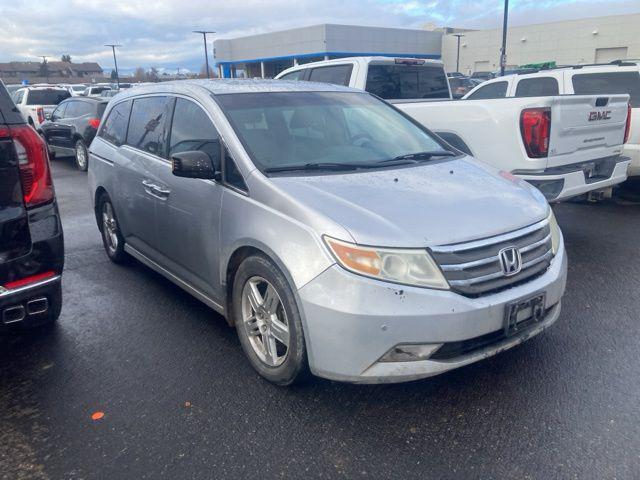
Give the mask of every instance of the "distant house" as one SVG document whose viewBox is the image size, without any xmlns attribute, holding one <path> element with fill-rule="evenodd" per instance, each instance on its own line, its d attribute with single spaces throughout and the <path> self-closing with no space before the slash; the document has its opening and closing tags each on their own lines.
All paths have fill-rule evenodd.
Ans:
<svg viewBox="0 0 640 480">
<path fill-rule="evenodd" d="M 96 77 L 103 77 L 103 71 L 99 64 L 94 62 L 73 63 L 69 62 L 51 61 L 46 64 L 49 77 L 59 79 L 80 79 Z M 44 76 L 43 64 L 40 62 L 9 62 L 7 63 L 0 63 L 0 78 L 21 80 L 26 79 L 40 78 Z"/>
</svg>

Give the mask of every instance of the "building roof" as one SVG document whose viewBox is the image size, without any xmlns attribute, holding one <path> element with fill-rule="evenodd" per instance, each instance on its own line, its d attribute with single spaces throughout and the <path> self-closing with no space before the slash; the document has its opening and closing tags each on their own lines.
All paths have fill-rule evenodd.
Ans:
<svg viewBox="0 0 640 480">
<path fill-rule="evenodd" d="M 50 73 L 61 72 L 66 70 L 71 71 L 87 73 L 102 73 L 103 71 L 99 64 L 95 62 L 90 62 L 76 63 L 56 61 L 47 62 L 47 67 Z M 39 73 L 42 63 L 40 62 L 7 62 L 5 63 L 0 63 L 0 72 Z"/>
</svg>

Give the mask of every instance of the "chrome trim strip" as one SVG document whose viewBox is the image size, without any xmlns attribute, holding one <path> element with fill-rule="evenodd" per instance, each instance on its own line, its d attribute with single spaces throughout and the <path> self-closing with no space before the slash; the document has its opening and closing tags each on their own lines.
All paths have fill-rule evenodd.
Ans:
<svg viewBox="0 0 640 480">
<path fill-rule="evenodd" d="M 473 285 L 491 280 L 502 277 L 507 278 L 502 271 L 501 271 L 490 274 L 465 280 L 449 280 L 449 284 L 453 286 L 468 286 Z M 526 269 L 552 257 L 552 253 L 550 249 L 545 255 L 541 256 L 523 264 L 521 269 L 521 273 L 527 270 Z"/>
<path fill-rule="evenodd" d="M 519 238 L 535 231 L 546 227 L 549 223 L 548 218 L 527 227 L 517 230 L 496 236 L 468 242 L 432 247 L 431 250 L 437 253 L 449 253 L 465 251 L 489 246 L 513 239 Z"/>
<path fill-rule="evenodd" d="M 546 237 L 536 242 L 526 246 L 519 249 L 521 253 L 525 253 L 535 249 L 551 240 L 551 233 L 549 233 Z"/>
<path fill-rule="evenodd" d="M 0 290 L 0 299 L 7 298 L 15 294 L 21 293 L 27 291 L 56 282 L 61 280 L 61 275 L 58 275 L 30 284 L 14 289 L 6 289 Z"/>
<path fill-rule="evenodd" d="M 494 256 L 485 258 L 465 263 L 457 264 L 453 264 L 441 265 L 441 269 L 444 271 L 462 271 L 471 268 L 500 261 L 497 255 Z"/>
<path fill-rule="evenodd" d="M 219 304 L 205 294 L 155 262 L 133 247 L 125 243 L 124 247 L 125 251 L 144 264 L 158 273 L 164 276 L 178 286 L 203 302 L 221 314 L 224 314 L 225 310 L 224 307 Z"/>
</svg>

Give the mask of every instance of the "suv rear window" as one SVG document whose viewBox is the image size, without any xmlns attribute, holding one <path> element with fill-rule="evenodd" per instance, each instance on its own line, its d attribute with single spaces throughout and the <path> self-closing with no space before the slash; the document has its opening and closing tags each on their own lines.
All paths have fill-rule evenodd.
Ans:
<svg viewBox="0 0 640 480">
<path fill-rule="evenodd" d="M 71 94 L 66 90 L 60 89 L 56 90 L 52 89 L 44 89 L 42 90 L 33 90 L 29 91 L 27 99 L 27 105 L 58 105 L 62 101 L 71 96 Z"/>
<path fill-rule="evenodd" d="M 377 65 L 373 64 L 369 66 L 365 90 L 384 99 L 406 99 L 449 98 L 449 89 L 446 75 L 444 69 L 440 66 L 433 66 L 423 65 L 419 66 L 401 65 Z"/>
<path fill-rule="evenodd" d="M 634 71 L 624 71 L 622 72 L 613 72 L 574 74 L 572 80 L 575 94 L 620 94 L 629 93 L 632 107 L 640 107 L 640 72 Z"/>
</svg>

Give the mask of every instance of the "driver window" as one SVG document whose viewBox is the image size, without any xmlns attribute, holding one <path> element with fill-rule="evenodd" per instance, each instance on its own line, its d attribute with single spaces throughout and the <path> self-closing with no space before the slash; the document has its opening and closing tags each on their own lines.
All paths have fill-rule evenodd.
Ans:
<svg viewBox="0 0 640 480">
<path fill-rule="evenodd" d="M 176 100 L 169 145 L 169 157 L 177 153 L 188 151 L 202 151 L 208 155 L 216 169 L 220 171 L 221 161 L 221 154 L 220 137 L 214 125 L 201 107 L 191 101 L 180 98 Z"/>
<path fill-rule="evenodd" d="M 69 103 L 62 103 L 52 112 L 51 116 L 51 120 L 55 120 L 64 118 L 64 116 L 65 110 L 68 104 Z"/>
</svg>

